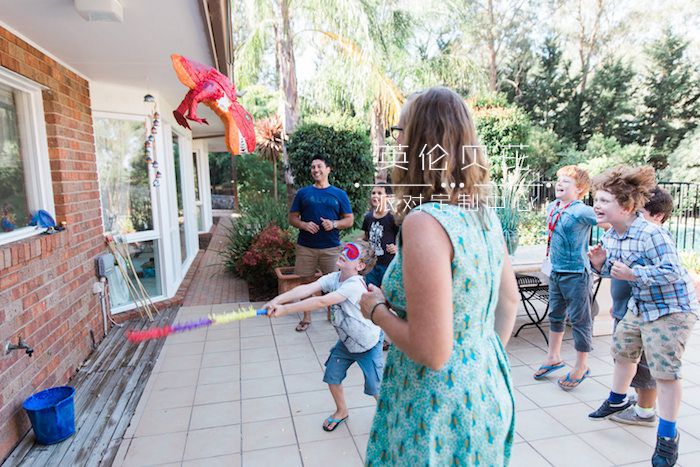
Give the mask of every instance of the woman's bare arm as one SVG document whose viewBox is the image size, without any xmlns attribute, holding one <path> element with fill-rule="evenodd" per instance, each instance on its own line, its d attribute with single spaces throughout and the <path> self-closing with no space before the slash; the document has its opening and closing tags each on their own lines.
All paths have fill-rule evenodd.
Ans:
<svg viewBox="0 0 700 467">
<path fill-rule="evenodd" d="M 499 297 L 495 312 L 495 329 L 504 347 L 509 340 L 513 329 L 516 317 L 518 304 L 520 298 L 516 279 L 512 268 L 508 254 L 506 252 L 502 271 L 499 292 Z"/>
<path fill-rule="evenodd" d="M 416 212 L 406 217 L 402 229 L 403 276 L 407 307 L 407 320 L 405 321 L 395 316 L 382 306 L 377 307 L 373 316 L 375 322 L 382 327 L 393 343 L 414 361 L 435 370 L 442 368 L 450 357 L 453 347 L 453 318 L 451 261 L 453 256 L 452 245 L 447 234 L 438 221 L 426 213 Z"/>
</svg>

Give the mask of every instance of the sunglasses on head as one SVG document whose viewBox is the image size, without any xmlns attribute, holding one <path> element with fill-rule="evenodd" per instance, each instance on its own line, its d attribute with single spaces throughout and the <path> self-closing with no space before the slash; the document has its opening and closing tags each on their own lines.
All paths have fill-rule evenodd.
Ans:
<svg viewBox="0 0 700 467">
<path fill-rule="evenodd" d="M 354 243 L 350 242 L 346 243 L 341 252 L 341 256 L 348 261 L 352 262 L 358 260 L 360 257 L 360 249 L 358 245 Z"/>
</svg>

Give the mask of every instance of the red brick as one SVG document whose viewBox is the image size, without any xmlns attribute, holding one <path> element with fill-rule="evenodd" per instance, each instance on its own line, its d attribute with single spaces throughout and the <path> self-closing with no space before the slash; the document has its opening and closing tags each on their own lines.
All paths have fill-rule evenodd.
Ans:
<svg viewBox="0 0 700 467">
<path fill-rule="evenodd" d="M 11 356 L 0 361 L 0 459 L 4 458 L 28 428 L 26 417 L 21 411 L 21 401 L 34 391 L 55 384 L 65 384 L 80 363 L 91 351 L 88 332 L 101 326 L 98 301 L 89 291 L 94 275 L 92 268 L 94 257 L 104 250 L 96 168 L 96 162 L 88 83 L 0 26 L 0 64 L 48 87 L 42 92 L 52 181 L 57 220 L 73 219 L 67 230 L 56 235 L 35 237 L 0 247 L 0 335 L 16 337 L 19 331 L 38 350 L 33 360 Z"/>
</svg>

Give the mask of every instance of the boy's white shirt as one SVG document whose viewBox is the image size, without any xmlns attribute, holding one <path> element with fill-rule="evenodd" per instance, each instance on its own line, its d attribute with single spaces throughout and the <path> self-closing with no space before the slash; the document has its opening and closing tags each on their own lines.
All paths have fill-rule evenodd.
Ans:
<svg viewBox="0 0 700 467">
<path fill-rule="evenodd" d="M 364 318 L 361 312 L 359 303 L 362 295 L 367 289 L 363 277 L 359 275 L 352 276 L 340 282 L 340 272 L 335 272 L 323 276 L 317 280 L 324 293 L 336 292 L 347 299 L 342 302 L 331 306 L 331 321 L 337 332 L 341 341 L 351 353 L 358 353 L 368 351 L 377 344 L 382 330 L 370 321 Z"/>
</svg>

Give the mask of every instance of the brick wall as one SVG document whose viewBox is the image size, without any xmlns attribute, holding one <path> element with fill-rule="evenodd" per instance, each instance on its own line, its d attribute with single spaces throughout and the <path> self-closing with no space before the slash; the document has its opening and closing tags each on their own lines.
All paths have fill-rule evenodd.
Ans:
<svg viewBox="0 0 700 467">
<path fill-rule="evenodd" d="M 0 246 L 0 345 L 11 339 L 14 343 L 20 333 L 34 349 L 34 355 L 30 359 L 24 352 L 14 351 L 7 357 L 0 351 L 0 460 L 4 459 L 31 426 L 21 407 L 22 401 L 34 392 L 52 386 L 65 384 L 92 350 L 91 329 L 97 342 L 102 338 L 102 319 L 98 299 L 92 293 L 92 284 L 95 280 L 94 258 L 105 250 L 103 238 L 89 90 L 87 81 L 0 27 L 0 65 L 47 87 L 43 94 L 51 173 L 57 222 L 66 221 L 68 230 L 48 236 L 36 236 L 26 240 Z"/>
</svg>

